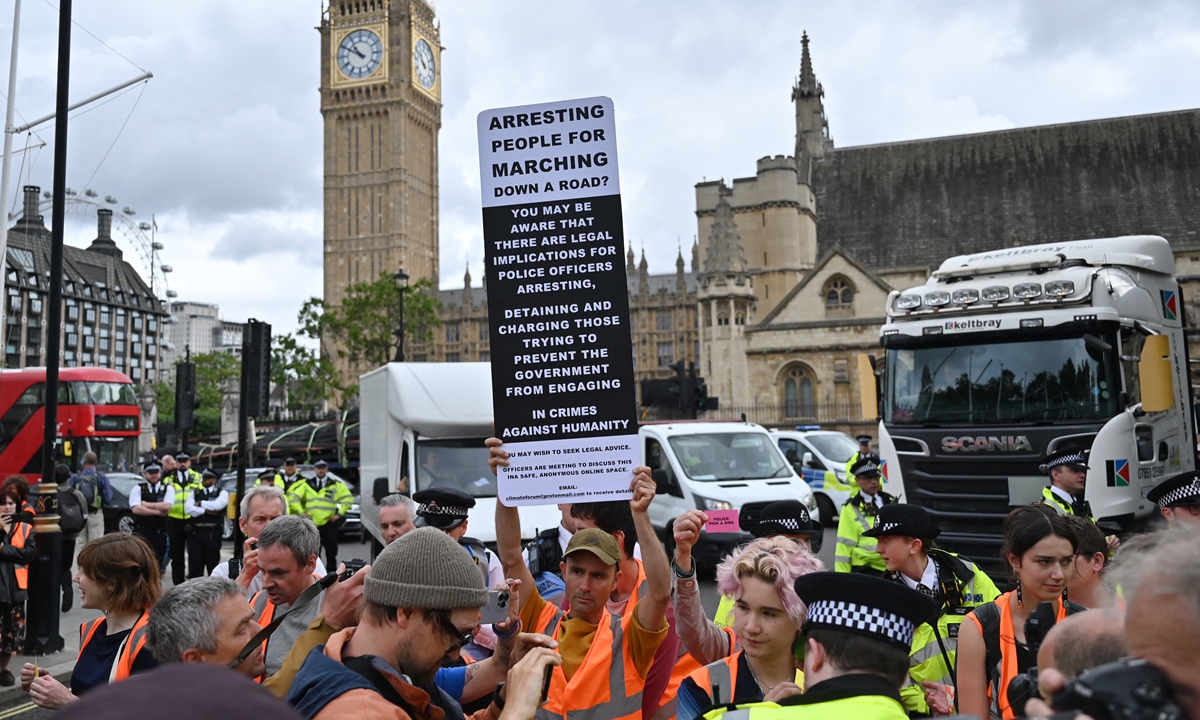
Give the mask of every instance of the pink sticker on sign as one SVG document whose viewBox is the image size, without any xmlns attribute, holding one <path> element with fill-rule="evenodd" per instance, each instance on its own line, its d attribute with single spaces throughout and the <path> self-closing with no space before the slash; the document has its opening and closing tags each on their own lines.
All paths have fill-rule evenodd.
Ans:
<svg viewBox="0 0 1200 720">
<path fill-rule="evenodd" d="M 707 511 L 708 521 L 705 526 L 705 531 L 710 532 L 737 532 L 740 530 L 739 519 L 739 512 L 736 510 L 719 510 L 717 511 Z"/>
</svg>

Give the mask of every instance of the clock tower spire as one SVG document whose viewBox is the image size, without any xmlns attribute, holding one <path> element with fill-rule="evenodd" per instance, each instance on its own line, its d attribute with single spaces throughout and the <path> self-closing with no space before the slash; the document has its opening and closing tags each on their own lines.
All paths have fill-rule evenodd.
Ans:
<svg viewBox="0 0 1200 720">
<path fill-rule="evenodd" d="M 373 281 L 402 267 L 414 281 L 425 278 L 438 287 L 438 135 L 441 123 L 441 90 L 440 35 L 432 6 L 423 0 L 330 0 L 320 25 L 321 47 L 320 107 L 324 120 L 324 301 L 328 307 L 339 307 L 350 285 Z M 342 368 L 354 374 L 361 368 Z M 334 347 L 323 348 L 336 356 Z"/>
</svg>

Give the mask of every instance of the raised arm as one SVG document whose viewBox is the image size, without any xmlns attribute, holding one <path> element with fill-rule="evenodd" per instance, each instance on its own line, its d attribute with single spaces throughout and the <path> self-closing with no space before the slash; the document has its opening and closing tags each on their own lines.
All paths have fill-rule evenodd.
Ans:
<svg viewBox="0 0 1200 720">
<path fill-rule="evenodd" d="M 675 520 L 673 530 L 675 545 L 675 564 L 681 574 L 692 574 L 687 578 L 676 577 L 675 612 L 675 629 L 685 649 L 699 662 L 705 665 L 728 656 L 732 649 L 731 635 L 720 628 L 706 615 L 702 606 L 691 550 L 699 539 L 700 531 L 708 517 L 702 511 L 693 509 L 686 512 Z"/>
<path fill-rule="evenodd" d="M 495 519 L 497 553 L 503 566 L 505 577 L 520 580 L 523 588 L 531 589 L 536 588 L 536 583 L 525 561 L 521 546 L 521 525 L 518 510 L 514 507 L 507 507 L 497 500 Z M 508 466 L 508 454 L 502 447 L 502 441 L 497 438 L 489 438 L 484 443 L 489 449 L 488 465 L 498 477 L 498 466 Z M 520 602 L 522 607 L 534 593 L 528 590 L 521 594 Z"/>
<path fill-rule="evenodd" d="M 634 468 L 634 477 L 631 487 L 635 496 L 629 501 L 639 543 L 642 550 L 642 561 L 648 582 L 648 595 L 638 603 L 638 620 L 642 627 L 651 631 L 661 630 L 665 621 L 671 589 L 669 560 L 648 516 L 648 508 L 655 495 L 656 486 L 651 477 L 651 468 L 644 466 Z"/>
</svg>

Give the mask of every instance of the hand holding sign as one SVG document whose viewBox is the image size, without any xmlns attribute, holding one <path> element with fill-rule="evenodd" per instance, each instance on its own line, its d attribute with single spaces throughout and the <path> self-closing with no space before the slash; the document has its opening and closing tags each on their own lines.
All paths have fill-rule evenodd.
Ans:
<svg viewBox="0 0 1200 720">
<path fill-rule="evenodd" d="M 687 573 L 692 570 L 691 550 L 699 540 L 703 525 L 707 522 L 708 516 L 700 510 L 692 509 L 687 511 L 676 519 L 673 525 L 673 537 L 675 544 L 675 563 L 682 572 Z"/>
<path fill-rule="evenodd" d="M 635 513 L 646 513 L 656 493 L 656 485 L 651 476 L 651 469 L 645 465 L 634 468 L 635 477 L 631 485 L 633 497 L 630 501 L 631 510 Z"/>
<path fill-rule="evenodd" d="M 503 441 L 496 437 L 492 437 L 485 440 L 485 444 L 489 449 L 489 453 L 488 464 L 494 475 L 498 475 L 498 467 L 507 467 L 509 455 L 502 447 Z"/>
<path fill-rule="evenodd" d="M 704 529 L 707 532 L 737 532 L 740 530 L 739 519 L 739 512 L 736 510 L 716 510 L 707 512 L 707 522 Z"/>
</svg>

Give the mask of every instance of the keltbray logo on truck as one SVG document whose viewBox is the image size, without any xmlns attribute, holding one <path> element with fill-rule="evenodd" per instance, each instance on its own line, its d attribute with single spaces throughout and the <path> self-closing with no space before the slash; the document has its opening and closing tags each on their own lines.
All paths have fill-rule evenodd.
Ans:
<svg viewBox="0 0 1200 720">
<path fill-rule="evenodd" d="M 1034 449 L 1027 436 L 979 436 L 975 437 L 967 436 L 959 437 L 947 436 L 942 439 L 942 450 L 949 453 L 960 452 L 975 452 L 979 451 L 994 452 L 1034 452 Z"/>
<path fill-rule="evenodd" d="M 1178 301 L 1176 292 L 1169 290 L 1161 290 L 1161 301 L 1164 318 L 1168 320 L 1177 320 L 1178 316 Z"/>
<path fill-rule="evenodd" d="M 944 330 L 950 332 L 995 329 L 1001 329 L 1002 318 L 970 318 L 972 319 L 950 320 L 945 321 L 943 325 Z"/>
<path fill-rule="evenodd" d="M 1106 461 L 1107 483 L 1107 487 L 1128 487 L 1130 484 L 1130 472 L 1129 461 L 1126 459 L 1116 459 Z"/>
</svg>

